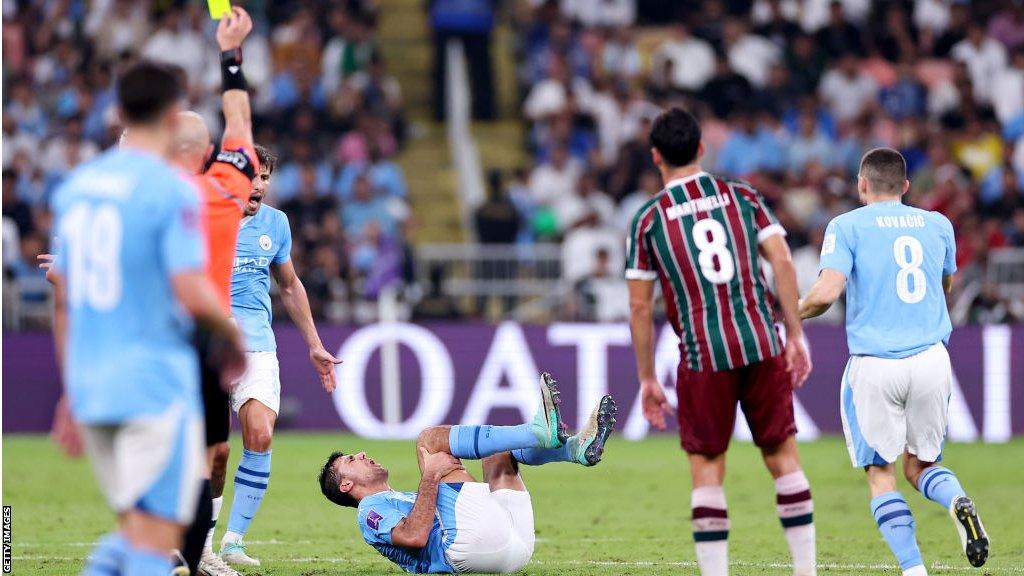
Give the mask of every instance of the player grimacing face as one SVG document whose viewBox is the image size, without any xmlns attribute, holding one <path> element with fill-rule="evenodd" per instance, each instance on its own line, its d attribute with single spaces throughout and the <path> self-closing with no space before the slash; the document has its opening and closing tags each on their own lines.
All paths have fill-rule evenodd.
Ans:
<svg viewBox="0 0 1024 576">
<path fill-rule="evenodd" d="M 259 171 L 252 181 L 252 189 L 249 200 L 246 205 L 244 212 L 246 216 L 254 216 L 258 211 L 266 194 L 271 174 L 269 168 L 261 165 Z"/>
<path fill-rule="evenodd" d="M 386 482 L 389 474 L 387 470 L 363 452 L 343 456 L 336 461 L 334 465 L 342 481 L 343 486 L 350 482 L 354 485 L 371 485 L 382 482 Z"/>
</svg>

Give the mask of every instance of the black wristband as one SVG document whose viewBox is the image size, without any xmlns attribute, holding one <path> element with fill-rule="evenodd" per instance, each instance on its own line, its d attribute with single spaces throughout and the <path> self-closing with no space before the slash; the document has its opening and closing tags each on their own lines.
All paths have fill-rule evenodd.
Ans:
<svg viewBox="0 0 1024 576">
<path fill-rule="evenodd" d="M 236 89 L 241 90 L 247 90 L 248 86 L 242 70 L 242 53 L 241 48 L 236 48 L 229 50 L 221 51 L 222 90 L 224 91 Z"/>
</svg>

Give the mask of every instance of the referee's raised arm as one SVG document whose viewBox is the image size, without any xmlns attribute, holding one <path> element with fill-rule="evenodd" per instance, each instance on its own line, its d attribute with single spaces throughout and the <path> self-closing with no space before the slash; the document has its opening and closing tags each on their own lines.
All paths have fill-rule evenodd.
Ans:
<svg viewBox="0 0 1024 576">
<path fill-rule="evenodd" d="M 242 43 L 254 27 L 251 18 L 243 8 L 235 6 L 230 13 L 220 20 L 216 34 L 217 41 L 221 50 L 220 56 L 223 88 L 222 103 L 225 125 L 223 141 L 240 141 L 247 147 L 253 146 L 251 109 L 247 83 L 242 70 Z"/>
</svg>

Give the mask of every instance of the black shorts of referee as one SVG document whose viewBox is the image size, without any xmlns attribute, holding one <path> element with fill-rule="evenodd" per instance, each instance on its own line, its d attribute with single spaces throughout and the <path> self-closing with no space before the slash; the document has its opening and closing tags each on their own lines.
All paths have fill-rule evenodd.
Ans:
<svg viewBox="0 0 1024 576">
<path fill-rule="evenodd" d="M 212 358 L 211 349 L 211 334 L 207 331 L 197 327 L 194 343 L 200 361 L 201 379 L 201 391 L 204 411 L 206 446 L 210 447 L 228 440 L 230 425 L 230 411 L 229 394 L 222 388 L 220 380 L 220 372 Z"/>
</svg>

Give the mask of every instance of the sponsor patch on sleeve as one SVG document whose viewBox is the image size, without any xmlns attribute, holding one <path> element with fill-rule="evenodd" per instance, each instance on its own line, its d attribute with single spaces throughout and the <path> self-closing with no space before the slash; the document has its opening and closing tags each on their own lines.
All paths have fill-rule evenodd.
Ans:
<svg viewBox="0 0 1024 576">
<path fill-rule="evenodd" d="M 371 510 L 366 518 L 366 522 L 368 526 L 374 530 L 379 530 L 380 522 L 384 517 L 375 511 Z"/>
<path fill-rule="evenodd" d="M 836 240 L 836 236 L 833 232 L 825 235 L 823 241 L 821 252 L 822 256 L 830 254 L 835 251 Z"/>
<path fill-rule="evenodd" d="M 238 149 L 236 150 L 221 150 L 215 158 L 215 162 L 225 163 L 231 165 L 251 179 L 255 176 L 255 170 L 250 159 L 244 150 Z"/>
</svg>

